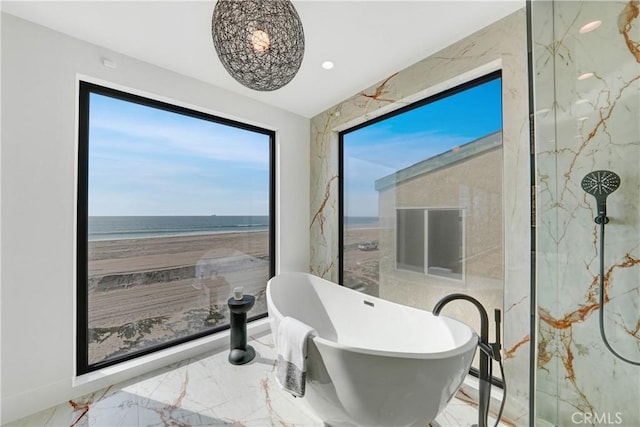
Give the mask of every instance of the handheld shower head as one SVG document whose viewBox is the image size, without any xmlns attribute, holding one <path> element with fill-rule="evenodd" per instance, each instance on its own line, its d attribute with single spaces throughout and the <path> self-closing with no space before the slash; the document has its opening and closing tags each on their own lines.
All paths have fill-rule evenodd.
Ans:
<svg viewBox="0 0 640 427">
<path fill-rule="evenodd" d="M 606 213 L 606 198 L 618 188 L 620 184 L 620 178 L 615 172 L 604 170 L 599 170 L 588 173 L 582 180 L 581 185 L 583 190 L 589 194 L 593 195 L 596 198 L 598 215 L 595 219 L 596 223 L 607 222 Z"/>
</svg>

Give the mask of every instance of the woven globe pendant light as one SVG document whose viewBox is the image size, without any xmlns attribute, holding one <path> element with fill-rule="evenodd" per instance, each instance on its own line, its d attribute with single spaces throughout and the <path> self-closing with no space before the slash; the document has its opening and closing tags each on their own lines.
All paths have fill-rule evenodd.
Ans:
<svg viewBox="0 0 640 427">
<path fill-rule="evenodd" d="M 244 86 L 260 91 L 272 91 L 280 88 L 290 82 L 299 70 L 304 54 L 304 34 L 301 21 L 293 5 L 290 0 L 218 0 L 213 11 L 212 22 L 212 34 L 214 47 L 219 58 L 229 74 Z"/>
</svg>

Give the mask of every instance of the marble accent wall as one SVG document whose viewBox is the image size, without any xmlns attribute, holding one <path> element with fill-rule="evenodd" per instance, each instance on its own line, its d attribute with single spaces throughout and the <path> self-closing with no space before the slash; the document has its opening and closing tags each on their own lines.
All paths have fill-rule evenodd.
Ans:
<svg viewBox="0 0 640 427">
<path fill-rule="evenodd" d="M 333 281 L 338 281 L 338 132 L 378 116 L 495 70 L 502 69 L 503 89 L 503 120 L 505 252 L 504 324 L 505 369 L 509 388 L 509 396 L 505 412 L 518 425 L 528 425 L 529 386 L 530 292 L 530 193 L 527 62 L 525 10 L 523 9 L 511 15 L 419 62 L 390 76 L 313 118 L 311 124 L 311 163 L 310 272 Z"/>
<path fill-rule="evenodd" d="M 532 9 L 535 79 L 535 127 L 537 174 L 537 279 L 538 355 L 536 381 L 537 417 L 555 425 L 640 425 L 640 367 L 629 365 L 616 358 L 606 349 L 599 332 L 599 310 L 605 310 L 605 331 L 613 348 L 627 358 L 640 362 L 640 174 L 639 164 L 640 146 L 640 22 L 638 1 L 533 1 Z M 599 226 L 594 223 L 596 200 L 581 189 L 581 180 L 589 171 L 610 169 L 621 176 L 621 185 L 607 200 L 607 213 L 611 221 L 606 225 L 604 307 L 599 305 Z M 602 22 L 598 29 L 586 32 L 583 25 L 597 20 Z"/>
</svg>

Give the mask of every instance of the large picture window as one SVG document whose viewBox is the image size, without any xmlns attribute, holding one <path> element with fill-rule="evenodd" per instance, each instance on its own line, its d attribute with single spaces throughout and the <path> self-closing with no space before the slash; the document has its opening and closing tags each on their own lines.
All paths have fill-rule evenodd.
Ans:
<svg viewBox="0 0 640 427">
<path fill-rule="evenodd" d="M 85 82 L 80 82 L 77 241 L 77 373 L 81 374 L 228 328 L 227 300 L 237 286 L 256 296 L 256 304 L 249 314 L 250 319 L 266 316 L 265 286 L 274 271 L 274 133 L 268 130 Z"/>
<path fill-rule="evenodd" d="M 504 267 L 503 238 L 503 203 L 502 96 L 501 74 L 497 71 L 399 109 L 339 133 L 340 220 L 340 283 L 344 286 L 399 303 L 431 311 L 440 298 L 450 293 L 465 293 L 478 299 L 489 312 L 502 307 Z M 453 306 L 448 313 L 470 325 L 478 324 L 477 313 Z"/>
</svg>

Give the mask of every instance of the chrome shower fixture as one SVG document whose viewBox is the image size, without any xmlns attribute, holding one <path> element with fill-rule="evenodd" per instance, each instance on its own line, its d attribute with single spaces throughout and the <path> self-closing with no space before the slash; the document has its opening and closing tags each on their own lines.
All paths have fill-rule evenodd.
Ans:
<svg viewBox="0 0 640 427">
<path fill-rule="evenodd" d="M 604 170 L 592 171 L 584 177 L 581 183 L 582 189 L 595 197 L 597 204 L 597 215 L 594 220 L 597 224 L 604 223 L 608 223 L 608 219 L 606 216 L 606 198 L 618 188 L 620 184 L 620 178 L 615 172 Z"/>
</svg>

